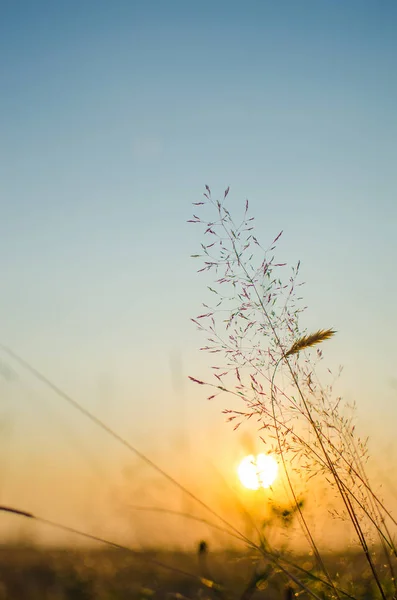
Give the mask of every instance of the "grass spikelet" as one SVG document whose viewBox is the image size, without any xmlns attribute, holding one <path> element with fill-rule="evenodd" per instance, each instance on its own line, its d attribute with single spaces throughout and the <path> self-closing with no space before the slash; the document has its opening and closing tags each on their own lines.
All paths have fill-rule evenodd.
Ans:
<svg viewBox="0 0 397 600">
<path fill-rule="evenodd" d="M 325 330 L 319 330 L 311 335 L 303 336 L 296 341 L 294 343 L 289 350 L 285 355 L 285 358 L 307 348 L 323 342 L 324 341 L 331 338 L 336 332 L 331 329 Z"/>
</svg>

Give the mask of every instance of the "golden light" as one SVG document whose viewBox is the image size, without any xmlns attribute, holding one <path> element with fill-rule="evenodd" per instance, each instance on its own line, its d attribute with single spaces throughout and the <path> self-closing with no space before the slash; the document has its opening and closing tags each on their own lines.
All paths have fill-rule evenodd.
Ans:
<svg viewBox="0 0 397 600">
<path fill-rule="evenodd" d="M 278 463 L 272 455 L 258 454 L 256 457 L 253 455 L 246 456 L 239 465 L 237 471 L 240 481 L 244 487 L 253 490 L 257 490 L 261 487 L 266 488 L 270 487 L 276 479 L 278 471 Z"/>
</svg>

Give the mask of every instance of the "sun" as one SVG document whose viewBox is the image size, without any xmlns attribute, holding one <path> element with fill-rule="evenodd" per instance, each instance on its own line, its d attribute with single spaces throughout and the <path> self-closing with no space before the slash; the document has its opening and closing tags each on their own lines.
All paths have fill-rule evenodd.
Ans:
<svg viewBox="0 0 397 600">
<path fill-rule="evenodd" d="M 273 484 L 277 476 L 278 470 L 278 463 L 272 455 L 258 454 L 257 456 L 251 455 L 245 457 L 239 465 L 237 471 L 240 481 L 244 487 L 253 490 L 257 490 L 261 487 L 268 488 Z"/>
</svg>

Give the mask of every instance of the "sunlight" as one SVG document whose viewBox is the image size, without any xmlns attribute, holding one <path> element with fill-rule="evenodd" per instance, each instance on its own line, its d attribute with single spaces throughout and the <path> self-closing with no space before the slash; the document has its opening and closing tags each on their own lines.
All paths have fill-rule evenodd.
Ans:
<svg viewBox="0 0 397 600">
<path fill-rule="evenodd" d="M 270 455 L 260 454 L 256 456 L 252 455 L 246 456 L 239 465 L 237 470 L 240 481 L 244 487 L 255 491 L 261 487 L 266 488 L 270 487 L 276 479 L 278 470 L 278 464 L 274 457 Z"/>
</svg>

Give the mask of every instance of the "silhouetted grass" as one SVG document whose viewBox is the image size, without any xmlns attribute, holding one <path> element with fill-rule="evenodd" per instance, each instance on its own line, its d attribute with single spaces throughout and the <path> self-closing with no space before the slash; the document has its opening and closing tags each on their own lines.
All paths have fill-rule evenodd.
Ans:
<svg viewBox="0 0 397 600">
<path fill-rule="evenodd" d="M 246 546 L 244 552 L 212 552 L 203 539 L 191 553 L 143 552 L 30 512 L 28 506 L 0 506 L 0 512 L 13 513 L 16 518 L 30 519 L 114 549 L 107 551 L 56 551 L 3 547 L 0 551 L 0 599 L 17 598 L 137 598 L 198 599 L 211 598 L 248 600 L 252 597 L 267 599 L 298 597 L 351 599 L 396 598 L 397 590 L 394 574 L 396 549 L 390 527 L 397 523 L 373 488 L 365 470 L 367 447 L 346 415 L 340 398 L 333 398 L 331 387 L 323 386 L 317 377 L 316 364 L 323 359 L 319 348 L 312 359 L 312 347 L 329 339 L 336 333 L 331 329 L 320 329 L 315 334 L 300 330 L 298 318 L 302 311 L 297 296 L 299 262 L 284 281 L 280 272 L 286 265 L 275 262 L 274 251 L 280 234 L 265 251 L 253 234 L 253 218 L 248 216 L 248 200 L 241 224 L 236 225 L 225 203 L 229 188 L 221 201 L 213 199 L 207 186 L 204 201 L 195 204 L 216 212 L 206 219 L 194 215 L 192 222 L 203 226 L 212 243 L 202 245 L 203 271 L 215 272 L 215 281 L 209 289 L 215 300 L 212 307 L 205 303 L 205 311 L 192 321 L 207 334 L 207 345 L 201 349 L 219 356 L 219 363 L 212 367 L 215 380 L 205 381 L 190 375 L 192 382 L 212 388 L 211 400 L 220 394 L 228 394 L 242 403 L 241 411 L 226 407 L 224 412 L 237 429 L 242 422 L 254 416 L 258 422 L 258 440 L 266 433 L 283 466 L 289 504 L 281 508 L 273 506 L 270 520 L 287 530 L 296 520 L 308 545 L 307 553 L 301 556 L 284 547 L 274 547 L 269 538 L 269 523 L 258 527 L 243 504 L 240 508 L 254 524 L 252 536 L 248 535 L 172 476 L 11 349 L 0 345 L 4 352 L 65 402 L 143 461 L 207 512 L 208 519 L 157 507 L 134 506 L 138 510 L 178 514 L 180 518 L 199 521 Z M 319 548 L 314 531 L 305 514 L 304 504 L 293 478 L 294 469 L 309 478 L 322 477 L 339 497 L 342 514 L 356 535 L 357 544 L 354 552 L 329 555 Z"/>
</svg>

